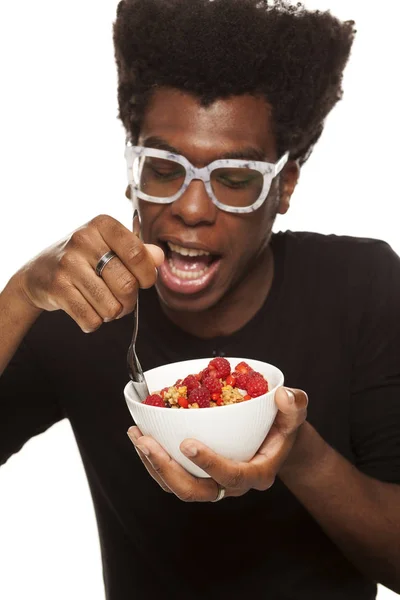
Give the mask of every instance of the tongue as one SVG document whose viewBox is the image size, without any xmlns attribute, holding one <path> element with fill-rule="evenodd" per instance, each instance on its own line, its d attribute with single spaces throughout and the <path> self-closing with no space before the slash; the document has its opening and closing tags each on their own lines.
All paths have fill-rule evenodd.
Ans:
<svg viewBox="0 0 400 600">
<path fill-rule="evenodd" d="M 194 272 L 201 271 L 210 265 L 213 259 L 211 255 L 205 256 L 184 256 L 180 254 L 175 252 L 171 252 L 169 258 L 176 269 L 183 271 L 192 271 Z"/>
</svg>

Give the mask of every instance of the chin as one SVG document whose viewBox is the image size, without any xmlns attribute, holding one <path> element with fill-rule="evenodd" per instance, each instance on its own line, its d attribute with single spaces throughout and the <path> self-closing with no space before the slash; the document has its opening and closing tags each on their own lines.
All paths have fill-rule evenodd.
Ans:
<svg viewBox="0 0 400 600">
<path fill-rule="evenodd" d="M 181 294 L 172 292 L 159 282 L 156 286 L 157 292 L 161 300 L 169 309 L 177 312 L 196 313 L 207 311 L 215 306 L 225 294 L 222 290 L 219 294 L 215 289 L 213 292 L 196 294 Z"/>
</svg>

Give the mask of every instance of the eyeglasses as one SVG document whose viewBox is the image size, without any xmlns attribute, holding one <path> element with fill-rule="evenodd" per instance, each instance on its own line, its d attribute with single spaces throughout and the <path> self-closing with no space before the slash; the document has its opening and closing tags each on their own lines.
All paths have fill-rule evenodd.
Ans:
<svg viewBox="0 0 400 600">
<path fill-rule="evenodd" d="M 172 203 L 183 195 L 193 180 L 202 180 L 209 196 L 212 201 L 219 209 L 232 213 L 242 214 L 256 211 L 263 203 L 267 197 L 274 178 L 281 172 L 288 160 L 288 152 L 276 163 L 230 159 L 223 159 L 217 160 L 202 168 L 196 168 L 185 157 L 167 151 L 132 145 L 129 141 L 126 146 L 125 156 L 127 163 L 129 183 L 135 196 L 146 201 L 162 204 Z"/>
</svg>

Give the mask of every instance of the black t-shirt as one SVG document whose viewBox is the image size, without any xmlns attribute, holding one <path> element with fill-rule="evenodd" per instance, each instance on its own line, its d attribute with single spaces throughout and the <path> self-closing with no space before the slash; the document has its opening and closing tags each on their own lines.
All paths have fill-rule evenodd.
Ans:
<svg viewBox="0 0 400 600">
<path fill-rule="evenodd" d="M 126 357 L 133 325 L 131 316 L 101 327 L 99 331 L 87 337 L 65 313 L 44 313 L 32 328 L 0 381 L 0 463 L 19 450 L 27 440 L 65 417 L 71 423 L 89 481 L 98 522 L 107 595 L 108 600 L 124 600 L 128 598 L 211 599 L 250 597 L 277 600 L 368 600 L 376 596 L 376 585 L 353 567 L 280 480 L 267 492 L 252 491 L 240 498 L 229 498 L 219 503 L 187 504 L 162 491 L 146 472 L 125 432 L 133 424 L 122 394 L 128 379 Z M 309 394 L 309 421 L 329 444 L 365 473 L 383 481 L 400 483 L 400 258 L 382 241 L 289 232 L 274 235 L 271 243 L 276 265 L 272 289 L 263 307 L 247 325 L 231 336 L 204 341 L 187 334 L 172 324 L 162 312 L 154 289 L 141 292 L 140 326 L 137 349 L 142 366 L 147 369 L 173 361 L 218 355 L 256 358 L 276 365 L 284 372 L 287 385 L 303 389 Z"/>
</svg>

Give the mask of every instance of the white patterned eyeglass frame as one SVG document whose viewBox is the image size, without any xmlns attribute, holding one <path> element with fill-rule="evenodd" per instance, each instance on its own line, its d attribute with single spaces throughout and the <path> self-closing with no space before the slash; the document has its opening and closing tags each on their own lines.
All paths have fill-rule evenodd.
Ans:
<svg viewBox="0 0 400 600">
<path fill-rule="evenodd" d="M 273 180 L 282 170 L 288 161 L 289 153 L 284 154 L 276 163 L 230 159 L 223 159 L 217 160 L 202 168 L 197 168 L 193 165 L 183 156 L 166 151 L 140 146 L 135 146 L 127 142 L 125 150 L 125 158 L 127 163 L 128 181 L 134 195 L 143 200 L 160 204 L 169 204 L 180 198 L 185 192 L 194 179 L 203 181 L 209 197 L 218 208 L 226 212 L 240 214 L 254 212 L 263 204 L 269 193 Z M 257 201 L 250 206 L 242 207 L 234 207 L 219 202 L 214 194 L 211 183 L 211 175 L 213 170 L 223 168 L 239 168 L 237 167 L 257 170 L 263 177 L 263 187 Z M 136 181 L 134 170 L 135 166 L 135 160 L 148 156 L 177 162 L 185 168 L 186 176 L 183 185 L 177 193 L 169 197 L 154 197 L 146 194 L 139 189 L 138 176 Z"/>
</svg>

